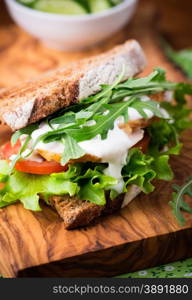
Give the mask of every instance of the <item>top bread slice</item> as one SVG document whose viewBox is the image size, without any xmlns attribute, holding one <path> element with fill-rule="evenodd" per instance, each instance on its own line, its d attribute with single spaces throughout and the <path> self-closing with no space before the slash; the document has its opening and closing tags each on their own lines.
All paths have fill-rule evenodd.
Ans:
<svg viewBox="0 0 192 300">
<path fill-rule="evenodd" d="M 5 90 L 0 93 L 0 121 L 2 124 L 6 124 L 14 131 L 23 128 L 32 123 L 34 123 L 65 107 L 77 102 L 100 91 L 102 84 L 112 84 L 121 72 L 124 67 L 125 69 L 122 81 L 123 81 L 137 74 L 142 71 L 146 63 L 145 56 L 141 47 L 138 42 L 134 40 L 130 40 L 122 45 L 118 46 L 103 54 L 99 55 L 73 63 L 64 68 L 47 73 L 40 77 L 34 80 L 28 81 L 13 88 Z"/>
</svg>

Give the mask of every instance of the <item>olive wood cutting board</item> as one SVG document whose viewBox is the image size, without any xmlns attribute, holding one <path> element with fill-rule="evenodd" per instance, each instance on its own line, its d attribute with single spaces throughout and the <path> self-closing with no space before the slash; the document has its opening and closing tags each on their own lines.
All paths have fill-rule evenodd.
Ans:
<svg viewBox="0 0 192 300">
<path fill-rule="evenodd" d="M 140 194 L 128 207 L 113 215 L 99 218 L 97 222 L 85 228 L 71 231 L 65 230 L 62 221 L 53 210 L 42 203 L 43 211 L 34 213 L 24 209 L 20 203 L 0 210 L 0 274 L 6 277 L 76 277 L 113 276 L 125 272 L 129 272 L 185 258 L 192 256 L 192 221 L 189 216 L 186 226 L 181 228 L 173 216 L 169 204 L 172 191 L 172 183 L 162 182 L 157 182 L 155 191 L 149 195 Z M 187 14 L 192 8 L 191 1 L 182 1 L 186 11 L 180 9 L 180 1 L 172 0 L 162 1 L 156 1 L 142 0 L 132 23 L 106 42 L 101 45 L 82 53 L 64 53 L 45 48 L 36 40 L 24 32 L 11 22 L 0 0 L 0 88 L 8 87 L 18 82 L 35 76 L 42 72 L 66 64 L 70 61 L 86 56 L 101 52 L 129 38 L 135 38 L 140 41 L 146 52 L 149 63 L 144 74 L 150 73 L 154 66 L 160 66 L 167 69 L 169 78 L 176 81 L 185 80 L 184 76 L 165 58 L 159 43 L 160 32 L 172 40 L 176 47 L 188 46 L 187 27 L 189 32 L 191 17 Z M 184 146 L 181 156 L 172 158 L 171 163 L 175 172 L 175 182 L 181 185 L 192 172 L 192 131 L 186 131 L 182 137 Z M 2 127 L 0 132 L 1 143 L 9 137 L 10 133 L 7 128 Z M 170 21 L 174 17 L 177 21 L 174 27 Z M 182 24 L 184 34 L 178 34 Z"/>
</svg>

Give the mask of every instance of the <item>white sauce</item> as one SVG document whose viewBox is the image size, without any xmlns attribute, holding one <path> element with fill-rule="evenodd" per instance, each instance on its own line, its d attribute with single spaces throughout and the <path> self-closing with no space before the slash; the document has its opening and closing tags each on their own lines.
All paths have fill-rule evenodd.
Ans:
<svg viewBox="0 0 192 300">
<path fill-rule="evenodd" d="M 135 109 L 131 107 L 128 110 L 129 121 L 131 121 L 138 120 L 143 118 L 136 109 Z M 153 117 L 154 116 L 153 112 L 147 109 L 144 109 L 144 112 L 147 114 L 148 118 L 149 119 Z"/>
<path fill-rule="evenodd" d="M 64 145 L 60 142 L 54 142 L 46 143 L 46 144 L 42 142 L 41 142 L 36 145 L 35 149 L 43 150 L 51 152 L 58 154 L 62 154 L 64 151 Z"/>
<path fill-rule="evenodd" d="M 174 97 L 173 93 L 174 95 L 173 91 L 166 91 L 164 94 L 165 101 L 170 102 L 172 102 Z"/>
<path fill-rule="evenodd" d="M 22 153 L 22 158 L 26 159 L 27 160 L 38 162 L 43 162 L 44 160 L 38 153 L 34 151 L 31 155 L 27 156 L 31 151 L 28 149 L 26 150 Z M 12 155 L 10 158 L 11 162 L 12 161 L 18 156 L 16 155 Z"/>
<path fill-rule="evenodd" d="M 123 167 L 126 163 L 126 161 L 128 150 L 142 139 L 144 135 L 144 131 L 140 129 L 136 132 L 128 136 L 123 130 L 119 129 L 118 124 L 122 123 L 122 118 L 120 117 L 115 121 L 113 130 L 108 130 L 108 134 L 106 139 L 102 140 L 100 134 L 93 139 L 85 141 L 79 143 L 80 147 L 85 150 L 85 152 L 94 156 L 101 158 L 101 161 L 110 165 L 105 170 L 105 174 L 113 177 L 118 179 L 118 183 L 117 186 L 113 187 L 118 193 L 121 193 L 123 188 L 123 181 L 121 173 Z"/>
<path fill-rule="evenodd" d="M 108 167 L 104 170 L 105 174 L 113 177 L 118 179 L 118 184 L 114 188 L 118 193 L 122 192 L 124 183 L 122 177 L 121 172 L 123 167 L 126 163 L 127 154 L 129 149 L 131 148 L 141 140 L 143 139 L 144 135 L 144 131 L 141 129 L 139 129 L 130 135 L 126 134 L 124 130 L 120 129 L 118 125 L 125 122 L 123 117 L 119 117 L 114 123 L 114 128 L 108 131 L 107 138 L 102 140 L 100 135 L 97 136 L 90 140 L 84 141 L 79 143 L 79 146 L 88 154 L 101 158 L 101 162 L 108 163 Z M 62 154 L 64 150 L 64 145 L 60 142 L 53 142 L 46 144 L 40 141 L 35 148 L 41 150 L 46 150 L 53 153 Z M 52 130 L 49 125 L 45 123 L 42 123 L 39 129 L 35 130 L 32 135 L 32 140 L 34 141 L 40 136 Z M 129 120 L 131 121 L 140 119 L 144 118 L 133 108 L 129 108 L 128 111 Z M 146 109 L 144 110 L 150 120 L 154 115 L 150 110 Z M 146 101 L 150 98 L 146 97 L 143 97 L 142 101 Z M 90 122 L 86 125 L 92 126 L 96 123 Z M 35 161 L 36 159 L 35 155 L 34 157 Z"/>
<path fill-rule="evenodd" d="M 36 145 L 35 149 L 44 150 L 58 154 L 59 154 L 63 153 L 64 149 L 64 145 L 60 142 L 54 142 L 46 143 L 40 142 Z M 47 123 L 43 122 L 40 125 L 40 127 L 32 133 L 32 140 L 34 141 L 39 137 L 44 134 L 52 130 L 50 126 Z M 55 129 L 57 129 L 57 126 L 55 126 Z"/>
</svg>

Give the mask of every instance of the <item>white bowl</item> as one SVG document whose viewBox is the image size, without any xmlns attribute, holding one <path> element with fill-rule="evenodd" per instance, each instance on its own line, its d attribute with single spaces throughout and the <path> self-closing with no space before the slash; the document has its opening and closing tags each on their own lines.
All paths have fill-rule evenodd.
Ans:
<svg viewBox="0 0 192 300">
<path fill-rule="evenodd" d="M 13 0 L 6 0 L 7 7 L 14 21 L 26 31 L 42 41 L 45 44 L 50 47 L 62 50 L 72 51 L 87 48 L 104 40 L 118 31 L 130 20 L 136 8 L 137 0 L 125 0 L 120 4 L 101 13 L 82 15 L 77 16 L 71 15 L 64 15 L 41 12 L 24 6 Z"/>
</svg>

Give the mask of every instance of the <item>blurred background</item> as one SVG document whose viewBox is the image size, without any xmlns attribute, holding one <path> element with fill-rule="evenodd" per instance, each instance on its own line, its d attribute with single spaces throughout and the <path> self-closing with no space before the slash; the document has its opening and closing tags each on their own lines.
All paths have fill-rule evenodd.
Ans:
<svg viewBox="0 0 192 300">
<path fill-rule="evenodd" d="M 121 30 L 114 34 L 97 45 L 85 51 L 69 52 L 59 51 L 46 47 L 37 39 L 33 37 L 15 24 L 9 15 L 3 0 L 0 0 L 0 81 L 0 88 L 8 87 L 14 85 L 23 80 L 34 77 L 40 73 L 48 71 L 53 68 L 56 68 L 67 63 L 84 57 L 93 55 L 108 49 L 117 44 L 121 43 L 130 38 L 135 38 L 139 40 L 143 46 L 149 58 L 149 66 L 146 72 L 158 63 L 160 52 L 158 47 L 161 39 L 163 38 L 176 50 L 192 47 L 192 28 L 191 24 L 192 4 L 192 0 L 168 0 L 164 1 L 158 0 L 142 0 L 138 1 L 138 6 L 134 15 L 130 23 Z M 167 67 L 166 61 L 160 61 Z M 115 16 L 114 17 L 114 23 L 118 22 Z"/>
</svg>

